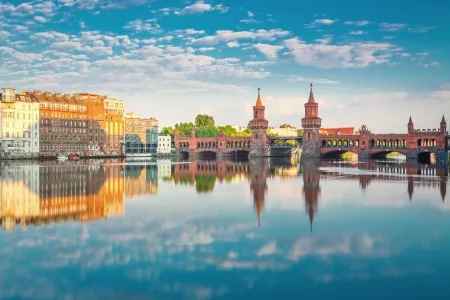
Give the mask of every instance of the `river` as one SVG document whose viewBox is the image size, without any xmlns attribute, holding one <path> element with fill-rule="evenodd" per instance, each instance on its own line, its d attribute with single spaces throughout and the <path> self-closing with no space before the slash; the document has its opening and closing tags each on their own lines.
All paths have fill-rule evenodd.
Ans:
<svg viewBox="0 0 450 300">
<path fill-rule="evenodd" d="M 0 299 L 310 299 L 447 299 L 450 279 L 450 200 L 448 194 L 448 169 L 401 160 L 368 161 L 318 160 L 303 161 L 292 159 L 259 159 L 248 161 L 203 161 L 175 162 L 168 160 L 95 160 L 72 162 L 2 162 L 0 169 L 0 213 L 2 228 L 0 235 Z"/>
</svg>

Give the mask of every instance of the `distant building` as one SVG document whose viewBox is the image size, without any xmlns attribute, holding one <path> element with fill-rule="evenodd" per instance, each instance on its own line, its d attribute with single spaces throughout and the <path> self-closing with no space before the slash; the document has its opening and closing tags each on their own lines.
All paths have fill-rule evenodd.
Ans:
<svg viewBox="0 0 450 300">
<path fill-rule="evenodd" d="M 344 127 L 342 128 L 320 128 L 320 134 L 337 135 L 345 135 L 354 134 L 354 127 Z"/>
<path fill-rule="evenodd" d="M 270 128 L 267 130 L 267 134 L 270 135 L 277 135 L 281 137 L 288 136 L 297 136 L 297 129 L 292 127 L 288 127 L 290 128 Z"/>
<path fill-rule="evenodd" d="M 157 162 L 158 174 L 158 178 L 171 178 L 172 172 L 172 164 L 170 159 L 158 159 Z"/>
<path fill-rule="evenodd" d="M 126 113 L 124 117 L 125 121 L 125 154 L 153 154 L 157 152 L 158 144 L 158 120 L 154 118 L 149 118 L 137 116 L 132 113 Z"/>
<path fill-rule="evenodd" d="M 164 154 L 172 153 L 171 152 L 171 148 L 172 140 L 170 135 L 159 135 L 158 138 L 158 144 L 157 153 Z"/>
<path fill-rule="evenodd" d="M 0 151 L 9 154 L 15 155 L 19 157 L 34 157 L 38 155 L 39 149 L 39 102 L 28 95 L 22 94 L 16 94 L 16 89 L 8 88 L 1 88 L 1 120 L 0 125 L 2 141 Z"/>
<path fill-rule="evenodd" d="M 124 105 L 123 100 L 116 99 L 107 97 L 105 100 L 105 129 L 107 137 L 106 146 L 106 151 L 113 155 L 119 155 L 123 154 L 124 150 L 124 110 Z"/>
</svg>

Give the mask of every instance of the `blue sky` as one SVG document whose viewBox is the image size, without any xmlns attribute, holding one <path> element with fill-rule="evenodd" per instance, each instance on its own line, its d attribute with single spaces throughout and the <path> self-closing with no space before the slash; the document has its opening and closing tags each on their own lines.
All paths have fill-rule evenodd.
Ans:
<svg viewBox="0 0 450 300">
<path fill-rule="evenodd" d="M 335 1 L 331 0 L 309 1 L 242 1 L 226 0 L 220 1 L 74 0 L 36 1 L 27 2 L 13 1 L 0 3 L 0 86 L 20 89 L 36 89 L 67 93 L 84 91 L 122 98 L 126 101 L 126 110 L 158 118 L 162 127 L 180 121 L 192 121 L 197 113 L 210 113 L 218 123 L 245 125 L 251 117 L 251 108 L 256 98 L 256 90 L 260 86 L 270 126 L 288 123 L 299 127 L 310 83 L 314 84 L 324 127 L 359 126 L 364 123 L 374 132 L 404 132 L 410 114 L 417 128 L 438 128 L 443 113 L 450 112 L 449 40 L 445 39 L 450 23 L 447 13 L 450 9 L 450 4 L 443 1 L 414 2 L 408 1 Z"/>
</svg>

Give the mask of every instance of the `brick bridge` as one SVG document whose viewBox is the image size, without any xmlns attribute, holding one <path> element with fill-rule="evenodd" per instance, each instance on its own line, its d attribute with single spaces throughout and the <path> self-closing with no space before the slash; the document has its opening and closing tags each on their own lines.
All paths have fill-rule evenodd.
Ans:
<svg viewBox="0 0 450 300">
<path fill-rule="evenodd" d="M 229 156 L 246 155 L 250 157 L 281 156 L 291 156 L 291 146 L 286 145 L 282 140 L 294 140 L 302 143 L 302 157 L 327 157 L 339 155 L 346 152 L 354 152 L 361 159 L 373 157 L 385 157 L 388 153 L 397 152 L 404 154 L 408 158 L 416 158 L 422 155 L 427 155 L 441 153 L 448 149 L 448 143 L 447 124 L 443 115 L 438 129 L 415 129 L 411 116 L 407 125 L 407 132 L 403 134 L 374 134 L 363 124 L 357 134 L 327 134 L 320 130 L 322 121 L 318 110 L 319 104 L 315 101 L 311 84 L 309 97 L 305 105 L 305 117 L 301 120 L 304 131 L 303 137 L 268 137 L 266 133 L 268 126 L 268 122 L 265 118 L 265 108 L 262 103 L 259 89 L 256 103 L 253 107 L 253 119 L 248 123 L 252 133 L 250 137 L 229 137 L 220 132 L 218 136 L 213 138 L 196 137 L 194 127 L 190 136 L 180 136 L 176 130 L 174 140 L 176 149 L 190 157 L 200 157 L 209 155 L 217 158 L 221 158 Z"/>
</svg>

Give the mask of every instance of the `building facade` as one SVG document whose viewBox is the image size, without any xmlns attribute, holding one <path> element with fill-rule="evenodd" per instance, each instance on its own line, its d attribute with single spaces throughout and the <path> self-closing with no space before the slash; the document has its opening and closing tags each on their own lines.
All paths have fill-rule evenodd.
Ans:
<svg viewBox="0 0 450 300">
<path fill-rule="evenodd" d="M 88 150 L 87 154 L 91 156 L 97 156 L 106 155 L 107 150 L 106 149 L 108 140 L 106 131 L 105 126 L 105 96 L 87 93 L 78 93 L 74 95 L 81 99 L 85 102 L 87 110 L 87 138 Z"/>
<path fill-rule="evenodd" d="M 157 153 L 160 154 L 167 154 L 171 153 L 171 150 L 172 140 L 170 135 L 160 135 L 158 136 Z"/>
<path fill-rule="evenodd" d="M 40 142 L 39 155 L 42 157 L 54 157 L 60 154 L 68 154 L 75 153 L 81 155 L 86 155 L 87 151 L 87 138 L 86 134 L 87 124 L 87 110 L 85 102 L 76 96 L 65 94 L 36 91 L 30 92 L 25 91 L 21 94 L 27 95 L 39 104 L 39 138 Z"/>
<path fill-rule="evenodd" d="M 107 138 L 105 151 L 110 155 L 122 155 L 124 152 L 124 104 L 122 100 L 111 98 L 106 97 L 104 102 L 105 106 L 105 129 Z"/>
<path fill-rule="evenodd" d="M 137 116 L 132 113 L 126 113 L 124 118 L 125 120 L 125 154 L 152 154 L 157 153 L 158 137 L 158 120 L 154 118 L 148 118 Z"/>
<path fill-rule="evenodd" d="M 6 156 L 17 157 L 37 157 L 39 150 L 39 103 L 34 99 L 28 95 L 24 94 L 17 94 L 15 89 L 9 88 L 2 88 L 1 93 L 1 120 L 0 124 L 2 140 L 0 151 Z"/>
</svg>

